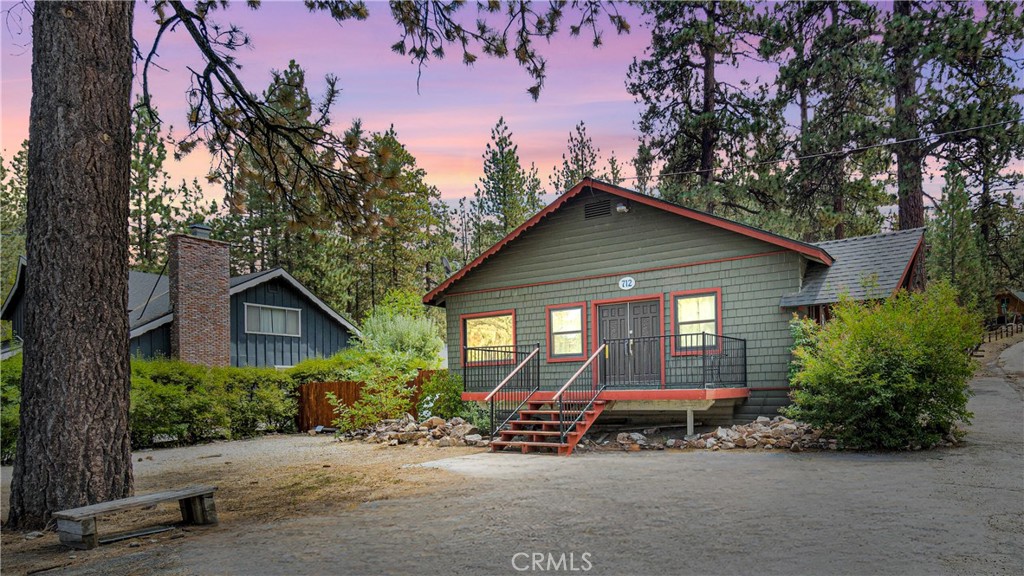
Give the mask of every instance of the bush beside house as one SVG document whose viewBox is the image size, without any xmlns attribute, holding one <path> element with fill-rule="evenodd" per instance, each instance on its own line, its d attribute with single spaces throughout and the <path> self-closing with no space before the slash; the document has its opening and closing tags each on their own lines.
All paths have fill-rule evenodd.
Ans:
<svg viewBox="0 0 1024 576">
<path fill-rule="evenodd" d="M 974 364 L 967 351 L 981 340 L 981 318 L 958 305 L 955 290 L 947 283 L 938 281 L 919 293 L 902 292 L 887 300 L 862 303 L 844 300 L 834 307 L 834 318 L 819 330 L 803 323 L 795 324 L 796 340 L 803 343 L 794 350 L 798 371 L 793 376 L 792 406 L 784 412 L 791 418 L 808 423 L 848 448 L 901 449 L 932 446 L 948 434 L 955 433 L 958 422 L 969 422 L 972 415 L 967 409 L 969 394 L 968 382 L 974 370 Z"/>
</svg>

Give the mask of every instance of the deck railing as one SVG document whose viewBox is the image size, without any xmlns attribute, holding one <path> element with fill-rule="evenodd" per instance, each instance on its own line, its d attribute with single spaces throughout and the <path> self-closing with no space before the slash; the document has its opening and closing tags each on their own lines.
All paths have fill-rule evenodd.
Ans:
<svg viewBox="0 0 1024 576">
<path fill-rule="evenodd" d="M 553 396 L 553 401 L 557 403 L 559 414 L 561 442 L 565 442 L 567 436 L 592 407 L 598 396 L 605 387 L 600 377 L 594 378 L 594 371 L 605 365 L 601 360 L 607 350 L 607 346 L 602 344 Z"/>
<path fill-rule="evenodd" d="M 694 388 L 743 387 L 747 385 L 746 340 L 710 333 L 684 334 L 604 340 L 608 352 L 601 368 L 601 381 L 609 388 L 641 389 L 648 388 Z"/>
<path fill-rule="evenodd" d="M 466 362 L 463 372 L 465 390 L 470 391 L 488 390 L 489 394 L 484 398 L 489 405 L 491 433 L 495 433 L 506 425 L 509 421 L 540 387 L 540 344 L 535 344 L 530 346 L 486 347 L 464 348 Z"/>
</svg>

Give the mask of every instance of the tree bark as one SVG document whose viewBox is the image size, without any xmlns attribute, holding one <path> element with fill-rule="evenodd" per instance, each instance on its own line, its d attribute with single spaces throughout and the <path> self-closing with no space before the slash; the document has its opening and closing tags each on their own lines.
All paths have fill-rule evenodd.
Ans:
<svg viewBox="0 0 1024 576">
<path fill-rule="evenodd" d="M 130 171 L 130 95 L 132 75 L 132 2 L 41 2 L 34 5 L 32 94 L 29 131 L 28 228 L 24 361 L 21 406 L 21 426 L 12 479 L 9 528 L 44 528 L 55 511 L 128 496 L 133 488 L 128 421 L 130 379 L 129 370 L 127 294 L 128 230 Z"/>
<path fill-rule="evenodd" d="M 912 34 L 907 24 L 912 16 L 913 1 L 894 2 L 894 15 L 902 19 L 901 30 L 896 32 L 892 50 L 894 70 L 895 124 L 894 136 L 902 143 L 896 145 L 899 222 L 899 229 L 905 230 L 924 226 L 923 187 L 923 174 L 922 169 L 925 153 L 921 142 L 915 139 L 920 137 L 916 85 L 918 77 L 915 59 L 918 39 L 916 34 Z"/>
<path fill-rule="evenodd" d="M 706 186 L 712 182 L 713 173 L 715 148 L 717 143 L 717 124 L 713 119 L 715 114 L 717 82 L 715 72 L 715 65 L 716 51 L 713 38 L 706 38 L 701 47 L 701 56 L 703 60 L 703 78 L 702 113 L 700 175 L 701 183 Z M 715 4 L 709 4 L 706 11 L 709 30 L 716 30 Z"/>
</svg>

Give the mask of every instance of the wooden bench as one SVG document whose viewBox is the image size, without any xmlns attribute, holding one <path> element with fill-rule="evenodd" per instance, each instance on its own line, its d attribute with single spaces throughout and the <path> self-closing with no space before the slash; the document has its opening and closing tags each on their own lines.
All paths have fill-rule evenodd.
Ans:
<svg viewBox="0 0 1024 576">
<path fill-rule="evenodd" d="M 80 549 L 90 549 L 99 546 L 96 520 L 98 516 L 131 509 L 151 507 L 163 502 L 178 501 L 184 522 L 188 524 L 216 524 L 218 520 L 214 503 L 214 493 L 217 488 L 210 486 L 196 486 L 176 490 L 166 491 L 121 499 L 67 510 L 55 513 L 59 538 L 63 544 Z"/>
</svg>

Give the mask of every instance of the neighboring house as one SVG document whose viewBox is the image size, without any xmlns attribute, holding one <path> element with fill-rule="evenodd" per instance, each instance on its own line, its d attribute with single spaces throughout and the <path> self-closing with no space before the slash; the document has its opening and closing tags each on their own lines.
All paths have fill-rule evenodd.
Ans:
<svg viewBox="0 0 1024 576">
<path fill-rule="evenodd" d="M 209 228 L 194 224 L 191 235 L 180 234 L 170 237 L 167 276 L 133 271 L 129 272 L 128 300 L 131 354 L 143 357 L 173 356 L 189 362 L 214 366 L 291 366 L 306 358 L 330 356 L 347 347 L 359 331 L 352 323 L 327 305 L 281 268 L 234 277 L 229 276 L 229 244 L 209 239 Z M 11 321 L 16 336 L 22 332 L 23 295 L 26 267 L 22 258 L 14 288 L 4 302 L 0 317 Z"/>
<path fill-rule="evenodd" d="M 706 423 L 724 423 L 774 415 L 788 402 L 788 373 L 792 340 L 788 324 L 794 312 L 822 316 L 842 292 L 855 299 L 882 298 L 919 283 L 923 230 L 919 229 L 816 244 L 804 243 L 588 178 L 567 192 L 425 296 L 424 303 L 447 308 L 449 366 L 462 372 L 465 382 L 464 400 L 482 401 L 520 364 L 507 386 L 528 390 L 509 400 L 507 413 L 528 398 L 536 409 L 544 399 L 553 408 L 558 390 L 568 386 L 558 399 L 563 402 L 571 390 L 577 402 L 594 401 L 591 411 L 624 421 L 657 417 L 676 419 L 682 410 Z"/>
<path fill-rule="evenodd" d="M 1003 324 L 1020 322 L 1024 315 L 1024 290 L 1016 289 L 1004 289 L 996 294 L 995 298 L 997 306 L 997 313 L 996 324 Z"/>
</svg>

